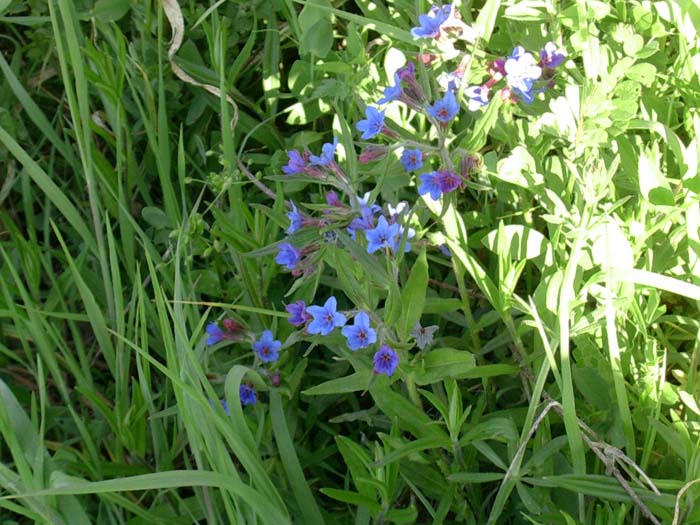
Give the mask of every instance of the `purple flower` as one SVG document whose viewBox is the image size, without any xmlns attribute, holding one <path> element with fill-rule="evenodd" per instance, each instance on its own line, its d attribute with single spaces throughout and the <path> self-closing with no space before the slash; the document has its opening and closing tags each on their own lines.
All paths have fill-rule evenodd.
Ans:
<svg viewBox="0 0 700 525">
<path fill-rule="evenodd" d="M 434 38 L 439 35 L 441 26 L 449 17 L 453 6 L 449 4 L 442 7 L 433 6 L 427 14 L 423 15 L 419 15 L 419 26 L 411 29 L 411 34 L 416 38 Z"/>
<path fill-rule="evenodd" d="M 384 111 L 380 111 L 369 105 L 365 110 L 366 119 L 359 121 L 356 125 L 357 129 L 362 132 L 361 139 L 366 140 L 375 137 L 381 133 L 384 127 Z"/>
<path fill-rule="evenodd" d="M 333 143 L 325 143 L 322 147 L 322 153 L 320 156 L 310 155 L 310 165 L 316 165 L 327 166 L 334 162 L 335 150 L 338 144 L 338 138 L 334 137 Z"/>
<path fill-rule="evenodd" d="M 301 259 L 301 252 L 289 243 L 281 243 L 278 247 L 279 251 L 275 259 L 278 264 L 283 265 L 289 270 L 294 270 Z"/>
<path fill-rule="evenodd" d="M 394 75 L 394 86 L 389 86 L 384 89 L 384 96 L 377 101 L 377 104 L 384 104 L 393 101 L 398 100 L 402 94 L 401 81 L 400 75 L 397 71 Z"/>
<path fill-rule="evenodd" d="M 389 224 L 385 217 L 381 216 L 378 221 L 378 225 L 373 229 L 368 229 L 365 231 L 365 235 L 368 241 L 367 252 L 371 254 L 380 249 L 386 247 L 393 249 L 395 248 L 395 240 L 399 233 L 399 224 Z"/>
<path fill-rule="evenodd" d="M 353 219 L 347 228 L 348 233 L 354 241 L 356 237 L 356 231 L 361 230 L 365 231 L 374 227 L 374 209 L 365 207 L 361 211 L 361 217 Z"/>
<path fill-rule="evenodd" d="M 540 66 L 552 69 L 557 67 L 565 60 L 566 56 L 565 51 L 558 49 L 555 43 L 549 41 L 540 52 Z"/>
<path fill-rule="evenodd" d="M 262 334 L 260 340 L 253 343 L 253 348 L 263 362 L 276 362 L 279 358 L 279 350 L 282 345 L 280 341 L 273 339 L 273 333 L 269 330 L 265 330 Z"/>
<path fill-rule="evenodd" d="M 382 345 L 380 349 L 375 354 L 373 358 L 373 369 L 375 374 L 384 374 L 388 376 L 392 376 L 399 364 L 399 358 L 395 351 L 387 345 Z"/>
<path fill-rule="evenodd" d="M 456 189 L 461 184 L 461 180 L 455 173 L 445 170 L 440 170 L 420 175 L 419 178 L 422 182 L 418 190 L 419 195 L 424 195 L 428 193 L 433 200 L 439 199 L 441 194 L 450 192 Z"/>
<path fill-rule="evenodd" d="M 388 213 L 391 219 L 395 219 L 400 215 L 408 211 L 409 207 L 408 203 L 405 201 L 401 201 L 395 207 L 390 204 L 387 204 Z"/>
<path fill-rule="evenodd" d="M 376 331 L 370 327 L 370 319 L 367 313 L 363 312 L 359 312 L 354 319 L 354 324 L 351 326 L 346 326 L 342 328 L 341 332 L 347 339 L 347 344 L 352 351 L 355 351 L 361 348 L 365 348 L 376 342 Z"/>
<path fill-rule="evenodd" d="M 475 111 L 480 108 L 488 104 L 489 100 L 488 96 L 490 91 L 489 88 L 482 86 L 471 86 L 466 88 L 464 92 L 469 99 L 468 107 L 469 111 Z"/>
<path fill-rule="evenodd" d="M 443 98 L 436 101 L 432 106 L 428 106 L 426 109 L 429 115 L 444 123 L 448 122 L 456 116 L 460 108 L 453 91 L 448 91 Z"/>
<path fill-rule="evenodd" d="M 245 384 L 241 384 L 239 390 L 239 395 L 241 403 L 243 406 L 256 404 L 257 400 L 257 396 L 256 392 L 252 386 Z M 227 409 L 226 407 L 227 415 L 230 415 Z"/>
<path fill-rule="evenodd" d="M 300 326 L 304 325 L 307 321 L 311 320 L 311 317 L 306 310 L 306 306 L 304 300 L 299 300 L 295 302 L 287 305 L 286 305 L 285 309 L 290 315 L 288 322 L 294 326 Z"/>
<path fill-rule="evenodd" d="M 522 100 L 527 104 L 533 103 L 534 97 L 533 87 L 535 80 L 539 79 L 542 73 L 542 69 L 537 65 L 532 54 L 526 52 L 522 46 L 517 46 L 514 50 L 512 55 L 508 57 L 504 65 L 504 69 L 506 73 L 506 80 L 509 86 L 515 94 L 519 95 Z"/>
<path fill-rule="evenodd" d="M 444 193 L 449 193 L 453 191 L 459 187 L 462 182 L 458 175 L 450 171 L 446 170 L 438 170 L 438 183 L 443 194 Z"/>
<path fill-rule="evenodd" d="M 401 158 L 401 162 L 406 170 L 409 171 L 417 170 L 421 168 L 423 164 L 423 152 L 419 149 L 404 149 Z"/>
<path fill-rule="evenodd" d="M 205 343 L 210 346 L 215 344 L 227 338 L 226 333 L 219 327 L 217 323 L 209 323 L 206 328 L 206 331 L 209 335 Z"/>
<path fill-rule="evenodd" d="M 282 170 L 286 175 L 299 174 L 303 173 L 306 167 L 306 161 L 302 155 L 296 150 L 287 151 L 288 158 L 289 160 L 288 164 L 282 167 Z"/>
<path fill-rule="evenodd" d="M 326 201 L 330 206 L 339 207 L 344 207 L 344 206 L 340 201 L 336 192 L 335 191 L 331 191 L 326 194 Z"/>
<path fill-rule="evenodd" d="M 459 71 L 453 71 L 455 72 L 450 72 L 441 76 L 439 80 L 440 86 L 447 91 L 457 92 L 461 83 L 463 74 Z"/>
<path fill-rule="evenodd" d="M 294 202 L 290 200 L 292 211 L 286 213 L 290 221 L 290 225 L 285 232 L 289 235 L 294 233 L 299 230 L 302 226 L 303 220 L 303 216 L 298 210 Z"/>
<path fill-rule="evenodd" d="M 313 305 L 307 308 L 308 313 L 313 317 L 313 321 L 308 325 L 307 330 L 310 334 L 320 334 L 325 336 L 330 334 L 336 327 L 343 327 L 346 323 L 346 317 L 336 311 L 337 305 L 337 301 L 335 297 L 331 296 L 322 307 Z"/>
</svg>

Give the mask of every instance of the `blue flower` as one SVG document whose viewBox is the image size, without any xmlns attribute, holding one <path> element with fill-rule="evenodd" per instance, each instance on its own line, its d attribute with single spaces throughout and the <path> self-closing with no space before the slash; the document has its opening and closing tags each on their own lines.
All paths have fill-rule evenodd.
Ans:
<svg viewBox="0 0 700 525">
<path fill-rule="evenodd" d="M 289 235 L 294 233 L 299 230 L 302 226 L 303 220 L 303 216 L 298 210 L 294 202 L 290 200 L 292 211 L 286 213 L 290 221 L 290 225 L 285 232 Z"/>
<path fill-rule="evenodd" d="M 347 229 L 348 233 L 354 241 L 356 238 L 356 231 L 361 230 L 365 231 L 374 227 L 374 211 L 370 208 L 363 208 L 361 211 L 361 218 L 354 218 L 348 226 Z"/>
<path fill-rule="evenodd" d="M 275 259 L 276 262 L 281 265 L 285 265 L 288 270 L 292 270 L 296 268 L 301 258 L 301 252 L 289 243 L 281 243 L 278 247 L 279 251 Z"/>
<path fill-rule="evenodd" d="M 310 165 L 316 165 L 327 166 L 334 162 L 335 150 L 338 144 L 338 138 L 334 137 L 333 143 L 325 143 L 322 147 L 322 153 L 320 156 L 310 155 Z"/>
<path fill-rule="evenodd" d="M 256 392 L 252 386 L 245 384 L 241 384 L 239 390 L 239 395 L 241 403 L 243 406 L 256 404 L 257 400 L 257 396 Z M 229 413 L 226 406 L 227 416 Z M 224 402 L 226 400 L 221 400 Z"/>
<path fill-rule="evenodd" d="M 331 296 L 322 307 L 313 305 L 307 308 L 307 312 L 313 317 L 313 321 L 308 325 L 307 330 L 310 334 L 320 334 L 325 336 L 330 334 L 336 327 L 341 327 L 345 325 L 347 320 L 345 316 L 336 311 L 337 305 L 337 301 L 335 297 Z"/>
<path fill-rule="evenodd" d="M 287 321 L 294 326 L 301 326 L 305 324 L 311 317 L 306 310 L 306 305 L 303 300 L 299 300 L 295 302 L 290 304 L 285 307 L 286 311 L 291 314 Z"/>
<path fill-rule="evenodd" d="M 357 201 L 359 205 L 361 210 L 369 209 L 373 213 L 377 213 L 381 211 L 381 207 L 374 203 L 375 202 L 369 203 L 370 195 L 371 197 L 371 192 L 367 192 L 361 197 L 357 196 Z"/>
<path fill-rule="evenodd" d="M 414 229 L 409 227 L 407 230 L 403 226 L 399 226 L 399 234 L 394 246 L 393 251 L 398 252 L 404 233 L 404 232 L 408 231 L 406 235 L 407 239 L 404 246 L 404 252 L 407 253 L 411 250 L 411 245 L 409 240 L 415 237 L 416 233 Z"/>
<path fill-rule="evenodd" d="M 260 340 L 253 343 L 253 348 L 263 362 L 276 362 L 279 358 L 279 350 L 283 344 L 279 341 L 273 339 L 273 333 L 269 330 L 265 330 L 262 334 Z"/>
<path fill-rule="evenodd" d="M 356 128 L 360 131 L 363 132 L 361 138 L 365 140 L 372 138 L 380 134 L 384 127 L 384 111 L 380 111 L 369 105 L 365 110 L 366 119 L 360 121 L 356 124 Z"/>
<path fill-rule="evenodd" d="M 407 171 L 412 171 L 417 170 L 421 168 L 423 164 L 423 152 L 419 149 L 404 149 L 401 158 L 401 162 Z"/>
<path fill-rule="evenodd" d="M 349 325 L 342 328 L 341 332 L 347 339 L 347 344 L 352 351 L 355 351 L 361 348 L 365 348 L 376 342 L 376 331 L 370 327 L 370 319 L 367 313 L 363 312 L 359 312 L 354 319 L 354 323 L 351 327 Z"/>
<path fill-rule="evenodd" d="M 488 104 L 489 100 L 488 96 L 489 94 L 489 88 L 482 86 L 471 86 L 466 88 L 464 92 L 469 99 L 468 107 L 469 111 L 475 111 L 480 108 Z"/>
<path fill-rule="evenodd" d="M 395 248 L 395 240 L 399 233 L 399 224 L 389 224 L 385 218 L 386 217 L 381 216 L 378 221 L 378 225 L 373 229 L 369 229 L 365 231 L 365 235 L 368 241 L 367 252 L 371 254 L 380 249 L 386 247 L 393 249 Z"/>
<path fill-rule="evenodd" d="M 560 65 L 566 57 L 566 53 L 562 50 L 558 50 L 557 45 L 550 41 L 544 47 L 540 52 L 540 65 L 547 68 L 553 69 Z"/>
<path fill-rule="evenodd" d="M 206 344 L 211 346 L 227 338 L 227 334 L 219 327 L 217 323 L 209 323 L 206 328 L 206 332 L 210 335 L 209 336 L 206 341 Z"/>
<path fill-rule="evenodd" d="M 433 6 L 427 14 L 423 15 L 419 15 L 419 26 L 411 29 L 411 34 L 416 38 L 434 38 L 438 36 L 440 31 L 441 26 L 449 17 L 453 6 L 449 4 L 442 7 Z"/>
<path fill-rule="evenodd" d="M 384 89 L 384 96 L 377 101 L 377 104 L 384 104 L 393 101 L 398 100 L 402 94 L 401 81 L 400 75 L 397 71 L 394 75 L 394 86 L 389 86 Z"/>
<path fill-rule="evenodd" d="M 506 73 L 506 80 L 509 86 L 526 104 L 530 104 L 534 99 L 533 87 L 535 80 L 539 79 L 542 73 L 542 69 L 536 63 L 532 54 L 526 52 L 522 46 L 517 46 L 514 50 L 512 55 L 508 57 L 504 65 L 504 69 Z"/>
<path fill-rule="evenodd" d="M 445 123 L 448 122 L 456 116 L 459 111 L 460 107 L 453 92 L 452 91 L 448 91 L 443 98 L 436 101 L 432 106 L 428 106 L 426 109 L 429 115 L 438 120 Z"/>
<path fill-rule="evenodd" d="M 419 180 L 421 181 L 421 185 L 419 186 L 418 191 L 419 195 L 424 195 L 428 193 L 433 200 L 438 200 L 442 193 L 439 182 L 439 179 L 437 178 L 438 172 L 432 172 L 419 175 Z"/>
<path fill-rule="evenodd" d="M 392 376 L 399 364 L 399 358 L 395 351 L 387 345 L 382 345 L 380 349 L 375 354 L 373 358 L 373 369 L 375 374 L 384 374 L 388 376 Z"/>
<path fill-rule="evenodd" d="M 282 170 L 286 175 L 299 174 L 303 173 L 306 167 L 306 161 L 300 153 L 296 150 L 287 151 L 288 158 L 289 160 L 288 164 L 282 167 Z"/>
</svg>

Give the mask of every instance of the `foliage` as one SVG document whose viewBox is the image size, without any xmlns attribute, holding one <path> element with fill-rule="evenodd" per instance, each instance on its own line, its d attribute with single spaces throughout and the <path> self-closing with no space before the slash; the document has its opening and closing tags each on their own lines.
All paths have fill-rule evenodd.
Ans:
<svg viewBox="0 0 700 525">
<path fill-rule="evenodd" d="M 133 0 L 0 0 L 0 167 L 0 335 L 0 517 L 20 523 L 586 523 L 700 523 L 699 396 L 700 194 L 700 11 L 693 2 L 489 0 L 438 7 L 406 0 L 201 2 Z"/>
</svg>

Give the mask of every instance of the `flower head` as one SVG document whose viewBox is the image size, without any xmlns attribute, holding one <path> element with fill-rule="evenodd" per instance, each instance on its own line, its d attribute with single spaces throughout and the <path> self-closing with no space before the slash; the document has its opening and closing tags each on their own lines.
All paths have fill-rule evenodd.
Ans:
<svg viewBox="0 0 700 525">
<path fill-rule="evenodd" d="M 404 226 L 399 225 L 399 233 L 392 251 L 398 252 L 405 232 L 406 234 L 406 241 L 404 245 L 404 252 L 407 253 L 411 250 L 411 245 L 409 240 L 415 237 L 416 233 L 415 229 L 410 227 L 406 229 Z"/>
<path fill-rule="evenodd" d="M 377 101 L 377 104 L 385 104 L 392 101 L 398 100 L 402 94 L 401 81 L 400 75 L 397 71 L 394 75 L 394 86 L 389 86 L 384 89 L 384 96 Z"/>
<path fill-rule="evenodd" d="M 298 210 L 294 202 L 290 200 L 292 211 L 286 213 L 290 221 L 290 225 L 285 232 L 289 235 L 293 234 L 301 228 L 303 224 L 303 216 Z"/>
<path fill-rule="evenodd" d="M 541 67 L 537 65 L 532 54 L 526 52 L 522 46 L 517 46 L 514 50 L 512 55 L 505 61 L 504 68 L 508 85 L 525 103 L 530 104 L 534 99 L 533 87 L 535 80 L 539 79 L 542 73 Z"/>
<path fill-rule="evenodd" d="M 354 319 L 354 323 L 352 326 L 348 325 L 342 328 L 341 332 L 347 339 L 347 344 L 352 351 L 355 351 L 361 348 L 365 348 L 376 342 L 376 331 L 370 327 L 370 319 L 367 313 L 363 312 L 359 312 Z"/>
<path fill-rule="evenodd" d="M 411 29 L 411 34 L 416 38 L 434 38 L 438 36 L 442 25 L 450 16 L 452 9 L 452 5 L 450 4 L 441 7 L 437 6 L 433 6 L 427 14 L 423 15 L 419 15 L 419 26 Z"/>
<path fill-rule="evenodd" d="M 357 196 L 357 201 L 360 207 L 361 211 L 368 209 L 373 213 L 377 213 L 381 211 L 381 207 L 372 201 L 372 203 L 368 202 L 371 196 L 371 192 L 367 192 L 361 197 Z"/>
<path fill-rule="evenodd" d="M 415 340 L 417 345 L 421 350 L 432 344 L 433 340 L 434 334 L 438 329 L 438 325 L 433 325 L 425 327 L 422 327 L 418 321 L 410 333 L 410 334 Z"/>
<path fill-rule="evenodd" d="M 421 168 L 423 164 L 423 152 L 419 149 L 404 149 L 404 150 L 401 156 L 401 162 L 407 171 L 412 171 L 417 170 Z"/>
<path fill-rule="evenodd" d="M 273 333 L 269 330 L 265 330 L 262 334 L 261 338 L 253 343 L 253 348 L 254 350 L 263 362 L 276 362 L 279 358 L 279 350 L 283 344 L 279 341 L 273 339 Z"/>
<path fill-rule="evenodd" d="M 373 369 L 375 374 L 384 374 L 388 376 L 392 376 L 399 364 L 399 358 L 395 351 L 387 345 L 382 345 L 380 349 L 375 354 L 373 358 Z"/>
<path fill-rule="evenodd" d="M 380 111 L 371 106 L 367 106 L 365 110 L 366 119 L 359 121 L 356 125 L 357 129 L 362 132 L 361 139 L 367 140 L 380 134 L 384 127 L 384 111 Z"/>
<path fill-rule="evenodd" d="M 466 88 L 464 92 L 469 99 L 468 106 L 469 111 L 475 111 L 480 108 L 488 104 L 489 100 L 488 96 L 490 91 L 489 88 L 482 86 L 471 86 Z"/>
<path fill-rule="evenodd" d="M 280 243 L 278 247 L 279 251 L 275 259 L 278 264 L 283 265 L 289 270 L 295 269 L 301 258 L 301 251 L 297 249 L 289 243 Z"/>
<path fill-rule="evenodd" d="M 206 328 L 206 331 L 209 335 L 205 343 L 210 346 L 215 344 L 225 339 L 226 339 L 226 333 L 221 329 L 217 323 L 209 323 Z"/>
<path fill-rule="evenodd" d="M 399 233 L 399 224 L 389 224 L 385 217 L 381 216 L 378 221 L 378 225 L 373 229 L 368 229 L 365 231 L 365 235 L 368 241 L 367 252 L 371 254 L 380 249 L 386 247 L 393 249 L 395 248 L 395 240 Z"/>
<path fill-rule="evenodd" d="M 286 152 L 289 160 L 288 164 L 282 167 L 282 170 L 286 175 L 299 174 L 303 173 L 307 165 L 306 159 L 296 150 L 291 150 Z"/>
<path fill-rule="evenodd" d="M 330 206 L 337 207 L 344 207 L 344 206 L 339 199 L 337 194 L 335 191 L 331 191 L 326 194 L 326 201 Z"/>
<path fill-rule="evenodd" d="M 421 181 L 421 185 L 419 186 L 418 191 L 419 195 L 430 194 L 430 197 L 434 200 L 438 200 L 442 193 L 442 189 L 441 191 L 439 181 L 437 178 L 438 172 L 432 172 L 419 175 L 419 180 Z"/>
<path fill-rule="evenodd" d="M 337 327 L 341 327 L 345 325 L 347 320 L 345 316 L 337 312 L 337 301 L 335 297 L 331 296 L 322 307 L 313 305 L 307 308 L 307 312 L 313 317 L 313 321 L 308 325 L 307 330 L 310 334 L 315 334 L 328 335 Z"/>
<path fill-rule="evenodd" d="M 253 387 L 247 384 L 241 384 L 239 388 L 239 395 L 241 403 L 243 406 L 256 404 L 257 400 L 257 396 L 256 392 Z M 228 416 L 228 410 L 227 413 Z"/>
<path fill-rule="evenodd" d="M 310 164 L 313 165 L 327 166 L 334 162 L 335 150 L 338 144 L 338 138 L 334 137 L 333 143 L 324 143 L 322 147 L 322 152 L 320 156 L 310 155 Z"/>
<path fill-rule="evenodd" d="M 560 65 L 566 59 L 566 53 L 564 50 L 560 50 L 554 43 L 549 41 L 540 52 L 540 65 L 543 67 L 553 69 Z"/>
<path fill-rule="evenodd" d="M 300 326 L 304 325 L 307 321 L 311 320 L 311 316 L 308 313 L 306 309 L 306 305 L 303 300 L 299 300 L 295 302 L 286 305 L 285 309 L 290 315 L 288 322 L 294 326 Z"/>
<path fill-rule="evenodd" d="M 430 116 L 444 123 L 448 122 L 454 118 L 459 111 L 460 107 L 453 92 L 448 90 L 443 98 L 436 101 L 432 106 L 428 106 L 426 110 Z"/>
<path fill-rule="evenodd" d="M 388 211 L 389 215 L 392 219 L 396 219 L 400 215 L 408 211 L 410 207 L 406 201 L 400 201 L 395 207 L 390 204 L 387 204 Z"/>
<path fill-rule="evenodd" d="M 370 208 L 363 208 L 361 211 L 361 217 L 357 217 L 353 219 L 347 228 L 348 233 L 354 241 L 355 239 L 357 229 L 365 231 L 369 229 L 374 228 L 374 211 Z"/>
<path fill-rule="evenodd" d="M 446 170 L 440 170 L 420 175 L 421 184 L 418 190 L 419 195 L 424 195 L 429 193 L 431 198 L 436 201 L 444 193 L 449 193 L 457 188 L 461 183 L 461 179 L 453 172 Z"/>
</svg>

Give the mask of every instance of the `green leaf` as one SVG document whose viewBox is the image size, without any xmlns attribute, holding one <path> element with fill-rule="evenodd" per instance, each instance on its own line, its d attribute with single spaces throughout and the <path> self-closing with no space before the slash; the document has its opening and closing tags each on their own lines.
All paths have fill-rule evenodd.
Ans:
<svg viewBox="0 0 700 525">
<path fill-rule="evenodd" d="M 401 324 L 400 328 L 403 340 L 407 339 L 409 333 L 420 319 L 422 314 L 426 299 L 426 292 L 428 285 L 428 267 L 425 248 L 423 248 L 412 268 L 411 272 L 401 294 L 402 309 Z"/>
<path fill-rule="evenodd" d="M 416 370 L 414 374 L 414 380 L 416 384 L 421 386 L 438 382 L 446 378 L 459 379 L 463 379 L 474 376 L 476 365 L 474 356 L 470 353 L 464 350 L 459 350 L 452 348 L 439 348 L 429 351 L 423 362 L 423 366 L 420 370 Z"/>
<path fill-rule="evenodd" d="M 306 54 L 310 53 L 321 58 L 325 58 L 332 47 L 333 43 L 333 26 L 331 17 L 328 14 L 326 9 L 330 7 L 327 1 L 316 0 L 306 3 L 299 16 L 298 19 L 302 34 L 301 47 L 302 54 Z"/>
<path fill-rule="evenodd" d="M 503 229 L 506 241 L 507 252 L 513 260 L 517 261 L 534 259 L 542 255 L 546 254 L 546 259 L 551 262 L 552 258 L 552 252 L 550 243 L 540 232 L 522 225 L 517 225 L 505 225 Z M 495 253 L 505 255 L 497 245 L 497 238 L 498 230 L 495 229 L 482 239 L 482 244 Z"/>
<path fill-rule="evenodd" d="M 94 7 L 94 15 L 95 19 L 101 22 L 114 22 L 119 20 L 126 15 L 131 8 L 130 0 L 97 0 Z"/>
<path fill-rule="evenodd" d="M 157 229 L 172 228 L 173 226 L 171 219 L 162 209 L 150 206 L 145 206 L 142 211 L 142 216 L 147 223 Z"/>
<path fill-rule="evenodd" d="M 380 512 L 381 508 L 380 504 L 373 499 L 353 491 L 344 490 L 329 488 L 321 488 L 320 492 L 333 499 L 346 503 L 362 507 L 369 509 L 371 513 L 376 513 Z"/>
<path fill-rule="evenodd" d="M 627 78 L 637 81 L 647 87 L 651 85 L 656 77 L 657 70 L 652 64 L 646 63 L 638 63 L 626 70 L 625 74 Z"/>
<path fill-rule="evenodd" d="M 675 202 L 673 193 L 668 182 L 660 170 L 656 153 L 653 149 L 648 155 L 645 151 L 640 151 L 638 162 L 638 171 L 640 190 L 644 198 L 652 204 L 657 205 L 673 206 Z"/>
<path fill-rule="evenodd" d="M 304 394 L 312 396 L 322 395 L 341 394 L 367 390 L 373 373 L 370 369 L 356 372 L 348 376 L 332 380 L 325 382 L 303 391 Z"/>
</svg>

